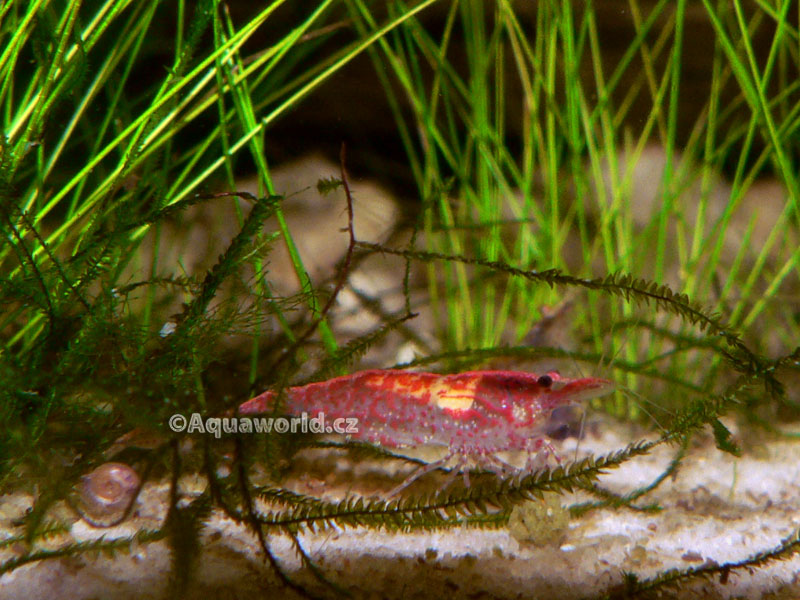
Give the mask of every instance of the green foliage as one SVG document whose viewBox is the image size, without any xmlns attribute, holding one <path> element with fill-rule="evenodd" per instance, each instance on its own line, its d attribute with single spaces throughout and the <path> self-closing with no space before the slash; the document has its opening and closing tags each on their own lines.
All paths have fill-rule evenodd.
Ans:
<svg viewBox="0 0 800 600">
<path fill-rule="evenodd" d="M 660 442 L 640 442 L 605 457 L 590 457 L 568 466 L 542 470 L 518 479 L 501 480 L 494 478 L 479 482 L 469 488 L 457 487 L 423 496 L 390 500 L 356 497 L 333 503 L 294 494 L 289 494 L 268 490 L 261 494 L 263 499 L 289 505 L 288 509 L 256 514 L 258 521 L 266 526 L 295 528 L 302 526 L 313 531 L 330 527 L 370 527 L 404 531 L 424 529 L 440 529 L 471 522 L 470 518 L 477 517 L 480 525 L 487 523 L 481 517 L 493 510 L 498 512 L 499 521 L 507 521 L 511 509 L 515 504 L 539 497 L 546 492 L 568 492 L 579 486 L 585 485 L 604 472 L 635 456 L 644 454 Z"/>
<path fill-rule="evenodd" d="M 9 572 L 24 565 L 44 560 L 49 560 L 81 555 L 94 556 L 102 555 L 108 558 L 121 554 L 129 553 L 132 545 L 148 544 L 164 539 L 165 535 L 162 531 L 141 530 L 132 536 L 116 538 L 112 540 L 101 539 L 75 543 L 56 550 L 39 550 L 30 552 L 22 556 L 9 559 L 0 564 L 0 572 L 4 573 Z"/>
<path fill-rule="evenodd" d="M 250 528 L 283 583 L 298 590 L 271 553 L 270 535 L 289 535 L 305 566 L 330 588 L 340 591 L 304 552 L 297 534 L 334 527 L 362 527 L 392 531 L 505 527 L 513 506 L 546 493 L 588 492 L 597 500 L 570 507 L 575 516 L 599 508 L 660 509 L 636 503 L 678 471 L 694 433 L 710 425 L 718 449 L 741 453 L 719 417 L 735 409 L 785 401 L 779 370 L 798 370 L 800 325 L 791 300 L 796 299 L 798 198 L 796 138 L 800 83 L 793 81 L 798 33 L 788 18 L 789 1 L 745 13 L 740 3 L 702 1 L 715 35 L 712 92 L 682 151 L 698 165 L 703 187 L 696 214 L 679 200 L 687 185 L 673 153 L 677 146 L 687 2 L 658 1 L 645 16 L 632 1 L 636 35 L 612 71 L 605 74 L 594 3 L 539 2 L 530 32 L 511 1 L 464 0 L 446 5 L 444 27 L 435 36 L 418 18 L 435 0 L 385 3 L 385 14 L 364 0 L 321 0 L 288 24 L 272 22 L 283 1 L 273 1 L 236 23 L 223 2 L 139 2 L 11 2 L 0 7 L 0 230 L 0 493 L 39 490 L 34 505 L 3 545 L 27 544 L 27 552 L 0 564 L 0 575 L 36 561 L 129 551 L 132 546 L 166 540 L 172 551 L 171 594 L 182 595 L 196 570 L 204 526 L 217 510 Z M 179 440 L 164 425 L 173 412 L 221 414 L 268 385 L 280 395 L 313 354 L 312 381 L 347 372 L 390 332 L 424 346 L 413 330 L 410 265 L 425 265 L 439 348 L 405 366 L 468 369 L 495 359 L 564 359 L 602 365 L 623 389 L 644 390 L 672 417 L 659 439 L 506 481 L 480 472 L 473 484 L 393 499 L 351 497 L 335 502 L 281 488 L 282 465 L 298 448 L 338 444 L 267 436 L 258 448 L 239 436 L 217 443 L 207 438 L 190 457 L 179 456 Z M 274 187 L 266 152 L 272 125 L 361 53 L 368 53 L 387 95 L 422 205 L 411 241 L 404 249 L 356 241 L 347 173 L 316 182 L 321 195 L 343 187 L 348 198 L 350 245 L 329 292 L 312 285 Z M 121 538 L 43 547 L 69 527 L 51 520 L 53 508 L 69 500 L 84 475 L 139 429 L 157 441 L 121 449 L 147 480 L 167 474 L 172 483 L 167 516 L 162 528 Z M 357 260 L 373 252 L 404 257 L 404 310 L 391 314 L 357 296 L 382 324 L 349 340 L 341 339 L 329 315 Z M 212 266 L 193 273 L 158 256 L 158 241 L 171 224 L 211 203 L 236 202 L 240 228 Z M 743 197 L 766 167 L 788 191 L 786 207 L 754 255 L 747 254 L 757 215 L 748 216 L 739 253 L 725 255 L 725 240 Z M 639 228 L 628 179 L 647 142 L 655 136 L 667 151 L 658 207 Z M 651 482 L 621 496 L 597 483 L 599 475 L 664 443 L 680 444 L 670 465 Z M 631 595 L 786 557 L 798 549 L 797 531 L 775 548 L 735 564 L 669 571 L 646 581 L 628 573 L 624 590 Z M 543 307 L 571 295 L 582 298 L 570 320 L 555 323 L 573 335 L 576 350 L 528 345 L 526 335 L 547 315 Z M 285 244 L 302 291 L 293 297 L 276 295 L 268 266 L 272 242 Z M 714 169 L 734 163 L 729 202 L 714 223 L 720 234 L 705 230 Z M 620 126 L 639 91 L 648 89 L 653 108 L 636 134 Z M 204 474 L 208 489 L 189 503 L 179 497 L 178 477 L 189 470 Z M 379 447 L 343 442 L 352 459 L 416 461 Z M 258 174 L 259 195 L 237 191 L 235 174 L 246 163 Z M 753 50 L 753 38 L 766 19 L 775 29 L 765 62 Z M 215 368 L 251 364 L 249 375 L 234 384 L 215 376 Z M 636 408 L 620 393 L 605 407 L 635 417 Z M 250 466 L 264 460 L 271 485 L 255 484 Z M 153 45 L 166 21 L 177 23 L 175 37 Z M 716 96 L 728 85 L 738 91 L 729 111 Z M 230 476 L 217 472 L 232 443 L 234 458 Z M 622 83 L 639 56 L 642 64 L 628 91 Z M 271 47 L 251 49 L 268 26 Z M 246 353 L 225 342 L 233 335 L 248 342 Z M 522 104 L 509 105 L 511 76 Z M 578 75 L 583 65 L 592 68 L 593 86 Z M 278 223 L 275 235 L 262 231 L 269 217 Z M 509 118 L 521 113 L 516 140 Z M 319 51 L 324 41 L 339 45 L 335 52 Z"/>
<path fill-rule="evenodd" d="M 317 183 L 317 189 L 321 195 L 327 195 L 333 192 L 342 186 L 342 181 L 334 177 L 327 178 L 320 178 Z"/>
<path fill-rule="evenodd" d="M 711 423 L 717 447 L 721 450 L 737 456 L 741 456 L 741 449 L 735 444 L 731 438 L 731 433 L 717 418 Z"/>
</svg>

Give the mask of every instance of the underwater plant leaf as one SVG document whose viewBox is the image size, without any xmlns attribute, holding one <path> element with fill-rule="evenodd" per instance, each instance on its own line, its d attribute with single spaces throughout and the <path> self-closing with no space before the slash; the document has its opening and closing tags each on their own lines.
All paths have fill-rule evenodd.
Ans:
<svg viewBox="0 0 800 600">
<path fill-rule="evenodd" d="M 588 457 L 569 465 L 539 471 L 526 475 L 503 480 L 492 477 L 466 488 L 460 486 L 421 496 L 412 495 L 395 499 L 351 497 L 338 502 L 302 497 L 300 502 L 293 501 L 287 510 L 254 511 L 258 522 L 269 527 L 302 527 L 315 531 L 336 527 L 365 527 L 396 531 L 445 529 L 463 524 L 463 520 L 477 517 L 470 522 L 479 527 L 486 523 L 496 527 L 496 519 L 484 520 L 488 514 L 507 521 L 511 507 L 547 492 L 568 492 L 580 483 L 593 479 L 635 456 L 647 454 L 653 447 L 664 442 L 667 437 L 653 441 L 644 441 L 632 444 L 623 449 L 602 457 Z M 276 498 L 282 505 L 290 496 L 281 495 Z M 267 492 L 260 497 L 268 501 L 274 492 Z"/>
<path fill-rule="evenodd" d="M 741 449 L 733 442 L 730 430 L 718 419 L 713 419 L 711 423 L 717 447 L 721 450 L 729 453 L 735 456 L 741 456 Z"/>
<path fill-rule="evenodd" d="M 327 178 L 320 178 L 318 181 L 316 186 L 318 191 L 322 196 L 327 195 L 331 193 L 343 185 L 343 180 L 339 179 L 334 176 L 331 176 Z"/>
</svg>

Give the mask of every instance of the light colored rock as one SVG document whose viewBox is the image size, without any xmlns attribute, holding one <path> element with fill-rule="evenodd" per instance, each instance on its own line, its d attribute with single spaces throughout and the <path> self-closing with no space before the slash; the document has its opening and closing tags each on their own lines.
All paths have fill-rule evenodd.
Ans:
<svg viewBox="0 0 800 600">
<path fill-rule="evenodd" d="M 501 598 L 581 598 L 606 592 L 621 583 L 623 571 L 646 579 L 666 569 L 736 561 L 776 545 L 800 525 L 800 445 L 792 441 L 765 441 L 763 459 L 747 453 L 739 460 L 715 450 L 709 439 L 691 450 L 679 472 L 638 503 L 656 502 L 664 509 L 655 513 L 602 509 L 571 520 L 559 544 L 519 542 L 508 529 L 480 530 L 460 527 L 450 530 L 401 534 L 337 528 L 300 535 L 301 543 L 327 577 L 360 598 L 448 597 L 473 598 L 480 595 Z M 42 561 L 18 569 L 0 578 L 0 599 L 55 597 L 125 599 L 162 596 L 166 593 L 170 559 L 167 546 L 161 542 L 133 548 L 130 555 L 121 554 L 112 559 L 95 555 Z M 194 599 L 214 597 L 258 597 L 268 591 L 291 597 L 265 563 L 256 540 L 246 529 L 215 511 L 203 532 L 203 551 L 187 597 Z M 680 598 L 763 598 L 772 593 L 784 598 L 800 595 L 796 578 L 800 557 L 795 556 L 759 569 L 732 571 L 727 579 L 689 580 L 680 586 Z M 152 527 L 163 520 L 167 482 L 150 483 L 133 520 L 112 530 L 91 528 L 81 520 L 74 521 L 68 536 L 50 542 L 54 547 L 71 537 L 75 541 L 127 535 L 141 527 Z M 604 487 L 623 494 L 652 480 L 667 466 L 675 449 L 664 446 L 652 454 L 630 462 L 600 479 Z M 600 433 L 580 441 L 580 452 L 602 453 L 620 448 L 643 435 L 633 427 L 605 420 L 589 429 Z M 318 594 L 327 592 L 301 564 L 287 537 L 274 533 L 268 536 L 270 547 L 289 576 Z M 322 465 L 326 497 L 340 497 L 349 490 L 364 489 L 364 471 L 354 476 L 346 461 L 340 471 Z M 6 496 L 0 499 L 0 514 L 19 512 L 30 496 Z M 319 486 L 319 480 L 307 474 L 285 482 L 292 490 L 311 491 L 305 485 Z M 202 490 L 201 479 L 185 478 L 183 493 L 193 498 Z M 561 456 L 573 456 L 574 438 L 561 445 Z M 590 498 L 570 495 L 557 498 L 563 504 Z M 1 551 L 4 561 L 21 548 L 4 547 Z M 2 524 L 4 537 L 16 530 L 7 519 Z M 308 465 L 300 461 L 299 471 L 308 472 Z"/>
<path fill-rule="evenodd" d="M 342 187 L 327 195 L 320 194 L 316 185 L 321 179 L 340 178 L 340 167 L 316 153 L 276 167 L 270 172 L 276 193 L 285 196 L 280 206 L 305 268 L 315 286 L 334 280 L 348 244 L 346 198 Z M 193 277 L 200 282 L 241 228 L 241 221 L 249 214 L 250 202 L 237 198 L 218 198 L 190 207 L 173 219 L 151 228 L 142 243 L 122 284 L 149 279 L 153 255 L 157 258 L 155 276 L 163 278 Z M 396 224 L 400 211 L 389 193 L 373 181 L 350 180 L 353 201 L 355 234 L 360 241 L 383 242 Z M 263 258 L 262 274 L 274 295 L 287 296 L 299 293 L 300 285 L 275 217 L 266 222 L 263 231 L 269 242 L 259 253 Z M 260 290 L 257 277 L 251 268 L 246 267 L 229 281 L 211 307 L 235 297 L 240 307 L 245 307 Z M 237 181 L 237 191 L 260 196 L 257 179 Z M 160 311 L 165 317 L 180 311 L 180 297 Z M 142 302 L 146 287 L 140 287 L 131 296 L 134 310 Z"/>
</svg>

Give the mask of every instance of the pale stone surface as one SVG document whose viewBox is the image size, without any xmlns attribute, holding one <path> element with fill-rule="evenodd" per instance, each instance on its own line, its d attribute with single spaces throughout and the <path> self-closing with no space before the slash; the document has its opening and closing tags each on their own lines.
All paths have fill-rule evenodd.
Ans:
<svg viewBox="0 0 800 600">
<path fill-rule="evenodd" d="M 602 509 L 571 520 L 564 534 L 538 545 L 515 536 L 506 528 L 498 530 L 457 529 L 444 531 L 391 534 L 360 529 L 334 530 L 301 534 L 301 543 L 329 578 L 359 597 L 393 598 L 414 597 L 584 598 L 605 592 L 621 582 L 623 572 L 632 572 L 645 579 L 665 569 L 741 560 L 756 552 L 774 547 L 800 525 L 800 445 L 790 441 L 769 441 L 756 453 L 749 453 L 737 460 L 716 450 L 708 439 L 692 448 L 680 472 L 639 503 L 658 502 L 664 510 L 656 513 Z M 49 560 L 22 567 L 0 579 L 0 599 L 62 597 L 123 599 L 164 595 L 170 560 L 167 546 L 162 542 L 134 548 L 131 553 L 111 559 L 89 555 L 77 558 Z M 264 562 L 256 540 L 246 529 L 215 512 L 205 530 L 202 556 L 188 597 L 256 597 L 265 590 L 279 591 L 279 583 Z M 800 595 L 796 579 L 800 558 L 793 558 L 753 571 L 733 571 L 724 585 L 718 580 L 692 580 L 680 587 L 681 598 L 763 598 L 772 593 Z M 133 519 L 115 528 L 95 529 L 76 519 L 67 535 L 47 543 L 54 548 L 71 538 L 76 541 L 129 535 L 141 527 L 153 527 L 164 518 L 167 483 L 149 484 Z M 322 465 L 319 480 L 308 474 L 287 483 L 295 489 L 339 496 L 352 487 L 362 487 L 366 464 L 350 471 L 348 461 L 341 458 Z M 656 478 L 676 449 L 663 447 L 601 478 L 603 485 L 621 493 Z M 630 426 L 605 423 L 580 443 L 581 452 L 605 453 L 639 437 Z M 271 536 L 268 543 L 288 574 L 314 592 L 324 592 L 319 583 L 302 567 L 287 537 Z M 4 536 L 15 530 L 11 524 L 31 501 L 31 496 L 16 495 L 3 497 L 0 506 Z M 188 496 L 197 495 L 204 485 L 202 478 L 186 476 L 181 487 Z M 576 440 L 567 440 L 559 450 L 564 457 L 571 457 Z M 12 546 L 1 549 L 3 561 L 23 548 Z M 583 497 L 569 495 L 560 498 L 565 505 Z"/>
<path fill-rule="evenodd" d="M 295 161 L 274 166 L 270 173 L 275 193 L 284 196 L 279 205 L 310 280 L 318 287 L 333 280 L 348 247 L 348 220 L 346 196 L 342 186 L 327 194 L 321 194 L 317 188 L 319 180 L 340 179 L 340 166 L 317 154 L 310 154 Z M 241 227 L 242 220 L 250 213 L 251 203 L 239 197 L 209 199 L 188 208 L 172 218 L 149 230 L 122 281 L 126 283 L 149 280 L 154 252 L 157 257 L 155 276 L 168 279 L 192 276 L 200 280 L 213 267 Z M 359 241 L 384 242 L 395 226 L 399 216 L 398 206 L 390 193 L 372 180 L 352 179 L 350 183 L 354 214 L 354 232 Z M 264 255 L 262 270 L 271 287 L 270 293 L 276 296 L 290 296 L 299 292 L 300 285 L 275 216 L 264 223 L 262 243 L 254 258 Z M 244 267 L 241 273 L 231 279 L 211 304 L 213 308 L 233 298 L 244 308 L 256 289 L 261 276 Z M 234 192 L 245 192 L 259 198 L 267 193 L 259 187 L 256 177 L 238 181 Z M 134 311 L 143 300 L 146 288 L 138 288 L 129 295 Z M 160 312 L 169 315 L 179 311 L 181 298 L 177 298 Z"/>
</svg>

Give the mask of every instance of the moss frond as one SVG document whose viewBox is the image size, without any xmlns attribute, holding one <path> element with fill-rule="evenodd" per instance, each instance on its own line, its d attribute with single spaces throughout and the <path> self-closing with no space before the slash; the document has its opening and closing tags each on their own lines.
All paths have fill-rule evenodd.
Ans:
<svg viewBox="0 0 800 600">
<path fill-rule="evenodd" d="M 305 497 L 295 497 L 289 510 L 274 510 L 255 513 L 259 523 L 272 527 L 301 527 L 314 531 L 338 527 L 366 527 L 397 531 L 440 529 L 456 526 L 473 517 L 472 524 L 479 527 L 483 522 L 494 527 L 495 520 L 484 521 L 481 516 L 500 511 L 508 513 L 514 505 L 541 496 L 546 492 L 571 492 L 575 488 L 587 485 L 598 476 L 635 456 L 644 455 L 660 442 L 638 442 L 606 456 L 586 458 L 565 467 L 561 466 L 551 469 L 545 469 L 517 479 L 493 480 L 477 483 L 469 488 L 448 489 L 420 497 L 412 496 L 389 500 L 358 497 L 347 498 L 339 502 L 331 502 Z M 262 496 L 266 501 L 275 498 L 284 503 L 288 496 L 266 492 Z"/>
<path fill-rule="evenodd" d="M 773 548 L 758 552 L 742 560 L 720 564 L 709 561 L 702 565 L 685 569 L 674 568 L 666 570 L 651 578 L 642 579 L 631 573 L 626 578 L 624 589 L 624 594 L 616 591 L 601 596 L 610 600 L 616 598 L 634 598 L 650 592 L 659 593 L 666 590 L 677 588 L 682 583 L 689 580 L 698 578 L 709 579 L 717 577 L 722 581 L 726 581 L 731 573 L 743 569 L 751 571 L 777 561 L 791 559 L 800 549 L 800 529 L 794 531 Z"/>
<path fill-rule="evenodd" d="M 0 575 L 14 570 L 24 565 L 40 561 L 44 561 L 82 555 L 95 556 L 102 555 L 108 558 L 112 558 L 119 554 L 128 554 L 132 546 L 143 545 L 162 540 L 167 536 L 163 530 L 150 530 L 142 529 L 132 536 L 115 538 L 109 541 L 103 538 L 82 542 L 76 542 L 57 549 L 45 549 L 33 550 L 23 555 L 12 558 L 0 563 Z"/>
</svg>

